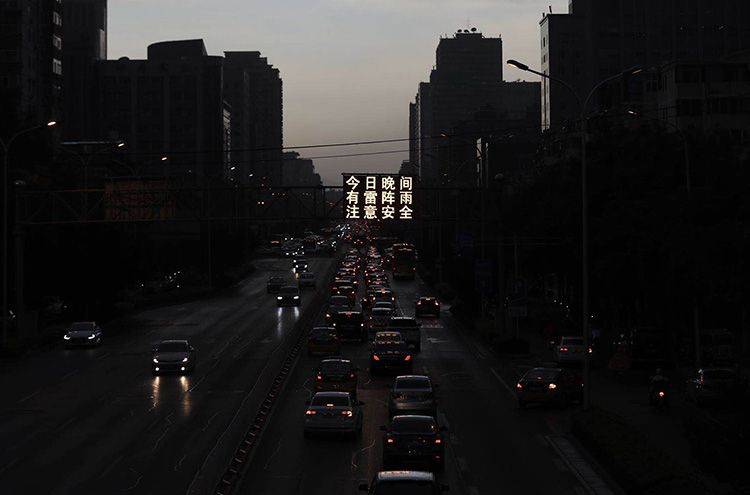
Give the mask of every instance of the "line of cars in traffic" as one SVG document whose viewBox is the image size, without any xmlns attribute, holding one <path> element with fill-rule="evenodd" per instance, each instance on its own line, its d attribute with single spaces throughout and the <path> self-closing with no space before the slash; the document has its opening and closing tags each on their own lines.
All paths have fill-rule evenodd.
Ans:
<svg viewBox="0 0 750 495">
<path fill-rule="evenodd" d="M 330 286 L 330 299 L 325 315 L 326 326 L 313 327 L 308 335 L 307 355 L 324 355 L 311 377 L 313 390 L 304 412 L 304 435 L 309 438 L 317 434 L 332 433 L 346 434 L 356 437 L 362 432 L 366 405 L 360 400 L 358 392 L 363 371 L 350 359 L 343 356 L 345 343 L 369 343 L 370 349 L 367 370 L 372 378 L 386 373 L 393 377 L 387 401 L 389 423 L 382 426 L 382 469 L 368 485 L 360 485 L 360 489 L 374 494 L 389 493 L 436 493 L 444 488 L 436 482 L 435 474 L 444 470 L 446 430 L 437 423 L 436 387 L 429 376 L 413 374 L 414 356 L 421 351 L 421 328 L 418 319 L 397 315 L 396 295 L 392 291 L 379 252 L 371 245 L 364 256 L 355 248 L 346 253 Z M 439 304 L 435 298 L 425 298 L 422 303 L 425 314 L 439 315 Z"/>
</svg>

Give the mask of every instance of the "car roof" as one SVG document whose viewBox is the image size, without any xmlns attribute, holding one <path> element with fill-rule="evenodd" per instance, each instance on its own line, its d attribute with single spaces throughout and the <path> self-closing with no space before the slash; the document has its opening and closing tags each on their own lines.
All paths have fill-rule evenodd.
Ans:
<svg viewBox="0 0 750 495">
<path fill-rule="evenodd" d="M 437 298 L 434 296 L 422 296 L 418 299 L 425 300 L 433 300 Z"/>
<path fill-rule="evenodd" d="M 429 421 L 435 423 L 436 421 L 434 417 L 426 415 L 397 415 L 392 417 L 392 422 L 398 420 L 416 420 Z"/>
<path fill-rule="evenodd" d="M 298 288 L 297 286 L 293 285 L 285 285 L 287 286 L 283 286 L 282 289 L 292 289 L 297 290 Z"/>
<path fill-rule="evenodd" d="M 321 361 L 321 364 L 326 363 L 340 362 L 345 363 L 351 363 L 351 359 L 336 358 L 333 358 L 329 359 L 325 359 Z"/>
<path fill-rule="evenodd" d="M 395 378 L 396 381 L 403 379 L 424 379 L 429 381 L 430 379 L 428 376 L 424 375 L 400 375 Z"/>
<path fill-rule="evenodd" d="M 170 340 L 163 340 L 158 343 L 160 344 L 171 343 L 175 343 L 188 344 L 188 341 L 184 339 L 172 339 Z"/>
<path fill-rule="evenodd" d="M 377 481 L 392 481 L 405 480 L 416 481 L 434 481 L 434 474 L 430 472 L 420 471 L 398 470 L 400 471 L 381 471 L 377 473 L 376 478 Z"/>
</svg>

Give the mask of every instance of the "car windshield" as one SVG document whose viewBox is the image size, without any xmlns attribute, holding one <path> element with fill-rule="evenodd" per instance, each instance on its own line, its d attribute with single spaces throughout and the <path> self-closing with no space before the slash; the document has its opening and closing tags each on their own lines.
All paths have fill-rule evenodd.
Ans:
<svg viewBox="0 0 750 495">
<path fill-rule="evenodd" d="M 704 379 L 713 380 L 717 380 L 730 379 L 734 378 L 735 374 L 730 370 L 717 369 L 715 370 L 704 370 L 703 375 Z"/>
<path fill-rule="evenodd" d="M 562 343 L 568 345 L 582 346 L 583 344 L 583 339 L 579 338 L 564 338 L 563 340 L 562 338 Z"/>
<path fill-rule="evenodd" d="M 351 362 L 347 361 L 325 361 L 320 364 L 319 370 L 323 374 L 337 374 L 346 373 L 350 372 L 352 367 Z"/>
<path fill-rule="evenodd" d="M 280 292 L 282 294 L 291 295 L 295 295 L 298 293 L 298 289 L 295 287 L 288 286 L 280 288 Z"/>
<path fill-rule="evenodd" d="M 432 418 L 414 417 L 398 417 L 393 419 L 391 430 L 397 433 L 407 433 L 422 434 L 435 433 L 437 430 L 437 426 Z"/>
<path fill-rule="evenodd" d="M 404 349 L 404 345 L 402 342 L 389 341 L 385 342 L 375 342 L 375 350 L 380 352 L 391 351 L 399 351 Z"/>
<path fill-rule="evenodd" d="M 347 396 L 339 395 L 341 396 L 326 396 L 316 395 L 312 400 L 311 405 L 314 406 L 337 407 L 344 407 L 349 406 L 349 400 Z"/>
<path fill-rule="evenodd" d="M 188 345 L 184 342 L 163 342 L 158 345 L 158 352 L 183 352 L 188 350 Z"/>
<path fill-rule="evenodd" d="M 374 308 L 372 312 L 373 316 L 384 317 L 390 317 L 391 313 L 390 309 L 382 307 L 378 307 L 380 308 Z"/>
<path fill-rule="evenodd" d="M 396 480 L 380 482 L 376 486 L 374 492 L 375 495 L 434 495 L 436 492 L 433 482 L 424 480 Z"/>
<path fill-rule="evenodd" d="M 416 320 L 409 318 L 395 318 L 390 321 L 390 325 L 396 327 L 415 327 L 419 325 Z"/>
<path fill-rule="evenodd" d="M 536 380 L 546 382 L 554 380 L 558 374 L 558 370 L 531 370 L 525 375 L 524 379 L 528 381 Z"/>
<path fill-rule="evenodd" d="M 344 296 L 337 296 L 331 298 L 330 303 L 332 306 L 339 305 L 347 305 L 348 303 L 348 298 Z"/>
<path fill-rule="evenodd" d="M 94 324 L 90 322 L 84 322 L 80 323 L 74 323 L 71 327 L 71 331 L 90 331 L 94 329 Z"/>
<path fill-rule="evenodd" d="M 301 278 L 310 279 L 314 278 L 314 274 L 310 273 L 303 273 L 302 275 L 301 273 Z"/>
<path fill-rule="evenodd" d="M 397 380 L 395 386 L 396 389 L 430 389 L 430 384 L 429 379 L 425 378 L 417 377 L 411 377 L 407 378 L 402 378 Z"/>
</svg>

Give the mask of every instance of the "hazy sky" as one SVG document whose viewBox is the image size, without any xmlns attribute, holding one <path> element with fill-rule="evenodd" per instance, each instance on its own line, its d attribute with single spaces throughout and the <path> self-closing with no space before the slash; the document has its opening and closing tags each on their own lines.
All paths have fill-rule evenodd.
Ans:
<svg viewBox="0 0 750 495">
<path fill-rule="evenodd" d="M 566 12 L 568 0 L 146 0 L 109 0 L 109 57 L 145 58 L 147 45 L 153 42 L 177 39 L 204 38 L 209 54 L 219 55 L 226 50 L 259 50 L 281 73 L 284 86 L 284 146 L 358 141 L 408 137 L 408 103 L 413 100 L 419 82 L 428 80 L 440 36 L 453 33 L 459 28 L 476 27 L 487 36 L 503 35 L 504 57 L 527 61 L 533 68 L 540 65 L 538 22 L 551 3 L 554 12 Z M 319 159 L 314 162 L 326 184 L 339 184 L 341 171 L 396 171 L 407 153 L 355 158 Z M 390 145 L 328 148 L 303 151 L 309 156 L 406 149 L 409 143 L 395 143 Z M 506 67 L 505 80 L 534 80 L 533 76 Z"/>
</svg>

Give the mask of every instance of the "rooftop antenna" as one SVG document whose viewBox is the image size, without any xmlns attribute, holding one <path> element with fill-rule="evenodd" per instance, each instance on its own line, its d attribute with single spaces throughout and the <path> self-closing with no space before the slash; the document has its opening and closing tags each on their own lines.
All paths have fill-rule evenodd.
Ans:
<svg viewBox="0 0 750 495">
<path fill-rule="evenodd" d="M 552 11 L 552 7 L 550 4 L 549 7 L 549 12 L 550 14 L 554 11 Z"/>
</svg>

